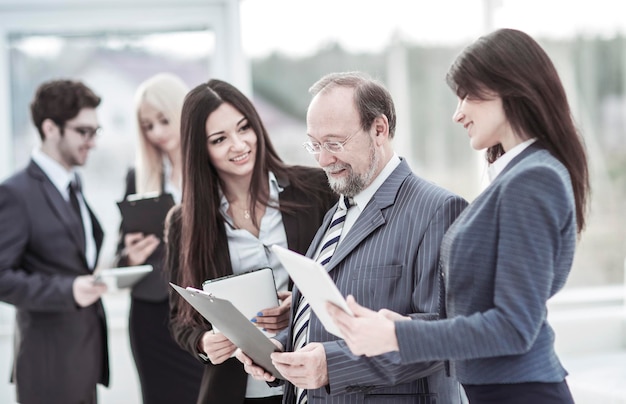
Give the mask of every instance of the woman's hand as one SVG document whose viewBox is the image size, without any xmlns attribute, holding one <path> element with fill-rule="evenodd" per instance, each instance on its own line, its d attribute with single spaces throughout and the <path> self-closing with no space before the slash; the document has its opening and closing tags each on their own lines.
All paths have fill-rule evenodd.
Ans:
<svg viewBox="0 0 626 404">
<path fill-rule="evenodd" d="M 278 292 L 278 298 L 280 302 L 279 306 L 262 310 L 257 316 L 252 319 L 252 322 L 266 331 L 274 334 L 286 328 L 289 324 L 290 311 L 292 298 L 291 292 L 286 291 L 284 292 Z"/>
<path fill-rule="evenodd" d="M 351 294 L 347 298 L 348 307 L 352 310 L 354 316 L 352 317 L 337 306 L 331 303 L 327 303 L 327 310 L 339 328 L 350 350 L 356 355 L 374 356 L 393 351 L 398 351 L 399 349 L 395 331 L 395 325 L 394 321 L 410 319 L 392 311 L 384 309 L 378 312 L 373 311 L 362 306 L 357 303 Z"/>
<path fill-rule="evenodd" d="M 238 348 L 235 355 L 238 360 L 244 364 L 244 370 L 254 378 L 254 379 L 262 381 L 271 382 L 277 379 L 271 374 L 261 367 L 256 364 L 251 358 L 246 355 Z M 276 346 L 278 351 L 282 352 L 284 348 L 281 343 L 271 337 L 270 340 Z"/>
<path fill-rule="evenodd" d="M 209 331 L 204 333 L 199 343 L 199 347 L 200 351 L 206 354 L 212 364 L 216 365 L 222 363 L 231 357 L 237 348 L 228 338 L 221 333 L 213 333 L 213 331 Z"/>
<path fill-rule="evenodd" d="M 132 266 L 144 264 L 148 257 L 154 252 L 160 241 L 156 236 L 151 234 L 144 237 L 143 233 L 127 233 L 124 238 L 124 253 L 128 261 L 128 265 Z"/>
</svg>

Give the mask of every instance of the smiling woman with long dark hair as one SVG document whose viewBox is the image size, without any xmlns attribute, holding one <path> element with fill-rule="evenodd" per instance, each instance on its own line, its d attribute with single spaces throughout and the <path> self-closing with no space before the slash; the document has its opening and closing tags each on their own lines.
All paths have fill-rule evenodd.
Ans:
<svg viewBox="0 0 626 404">
<path fill-rule="evenodd" d="M 567 374 L 554 351 L 554 332 L 547 321 L 546 301 L 564 287 L 571 268 L 578 236 L 584 228 L 590 187 L 584 144 L 574 125 L 565 92 L 553 63 L 537 42 L 525 33 L 510 29 L 501 29 L 479 39 L 464 50 L 452 65 L 447 75 L 447 81 L 459 99 L 453 119 L 467 130 L 472 149 L 486 149 L 491 183 L 460 215 L 445 235 L 441 249 L 441 267 L 446 280 L 446 307 L 448 319 L 436 321 L 403 321 L 394 313 L 387 311 L 375 313 L 348 299 L 357 316 L 352 319 L 335 308 L 331 309 L 354 354 L 375 355 L 390 351 L 399 351 L 401 361 L 407 363 L 435 360 L 451 360 L 457 378 L 463 385 L 472 404 L 494 403 L 574 403 L 565 379 Z"/>
<path fill-rule="evenodd" d="M 218 80 L 211 80 L 194 88 L 187 96 L 183 107 L 181 132 L 183 161 L 183 196 L 181 205 L 171 215 L 169 234 L 180 235 L 179 242 L 175 237 L 167 243 L 172 283 L 199 288 L 205 280 L 267 267 L 272 268 L 281 305 L 274 308 L 259 308 L 263 315 L 255 318 L 256 325 L 273 333 L 288 326 L 291 303 L 290 283 L 287 272 L 267 247 L 276 244 L 304 254 L 328 209 L 336 202 L 337 197 L 330 188 L 322 169 L 287 165 L 280 159 L 252 102 L 231 84 Z M 178 343 L 206 364 L 199 401 L 205 403 L 282 402 L 282 387 L 274 388 L 248 377 L 239 361 L 231 356 L 236 348 L 223 334 L 211 332 L 212 327 L 189 305 L 175 295 L 171 295 L 171 328 Z"/>
</svg>

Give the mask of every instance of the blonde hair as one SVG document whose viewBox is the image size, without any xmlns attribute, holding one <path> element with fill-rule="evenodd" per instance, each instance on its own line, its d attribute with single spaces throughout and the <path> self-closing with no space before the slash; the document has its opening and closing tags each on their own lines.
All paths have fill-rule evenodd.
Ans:
<svg viewBox="0 0 626 404">
<path fill-rule="evenodd" d="M 136 173 L 136 193 L 160 192 L 162 188 L 163 164 L 163 153 L 148 140 L 141 127 L 139 112 L 140 106 L 145 102 L 157 109 L 168 119 L 171 125 L 180 131 L 180 118 L 184 99 L 189 90 L 187 85 L 178 76 L 168 73 L 158 73 L 141 83 L 135 93 L 135 110 L 138 138 L 138 144 L 135 167 Z"/>
</svg>

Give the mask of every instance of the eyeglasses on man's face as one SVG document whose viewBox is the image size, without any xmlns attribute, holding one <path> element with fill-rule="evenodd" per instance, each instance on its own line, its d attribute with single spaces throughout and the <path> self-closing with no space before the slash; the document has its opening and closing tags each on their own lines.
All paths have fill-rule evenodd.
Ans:
<svg viewBox="0 0 626 404">
<path fill-rule="evenodd" d="M 82 126 L 78 126 L 64 125 L 63 127 L 71 130 L 77 133 L 82 137 L 87 140 L 91 140 L 101 133 L 102 127 Z"/>
<path fill-rule="evenodd" d="M 321 143 L 317 142 L 307 141 L 303 143 L 303 147 L 311 154 L 320 154 L 322 149 L 323 148 L 331 153 L 340 153 L 344 151 L 344 147 L 347 142 L 357 133 L 362 129 L 358 128 L 356 131 L 347 137 L 342 141 L 329 141 Z"/>
</svg>

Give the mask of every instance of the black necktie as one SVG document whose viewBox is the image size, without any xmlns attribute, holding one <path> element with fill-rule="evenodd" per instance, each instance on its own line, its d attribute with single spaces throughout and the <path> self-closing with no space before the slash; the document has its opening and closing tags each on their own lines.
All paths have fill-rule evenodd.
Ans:
<svg viewBox="0 0 626 404">
<path fill-rule="evenodd" d="M 78 195 L 80 192 L 80 183 L 77 178 L 76 180 L 70 182 L 68 186 L 69 196 L 70 203 L 74 211 L 77 215 L 79 220 L 80 226 L 79 240 L 81 240 L 81 244 L 84 251 L 85 245 L 85 235 L 84 224 L 82 218 L 81 210 L 80 205 L 78 199 Z"/>
<path fill-rule="evenodd" d="M 80 220 L 81 225 L 83 225 L 81 211 L 80 206 L 77 195 L 80 190 L 80 185 L 75 181 L 71 181 L 68 186 L 70 204 Z"/>
</svg>

